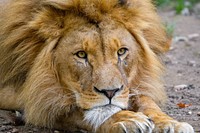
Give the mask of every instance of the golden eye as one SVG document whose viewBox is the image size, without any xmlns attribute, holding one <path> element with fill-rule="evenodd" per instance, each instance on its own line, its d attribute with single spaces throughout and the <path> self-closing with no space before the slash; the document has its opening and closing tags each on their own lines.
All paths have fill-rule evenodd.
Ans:
<svg viewBox="0 0 200 133">
<path fill-rule="evenodd" d="M 117 53 L 119 55 L 117 56 L 121 56 L 125 54 L 127 54 L 125 53 L 129 50 L 126 48 L 122 48 L 120 49 L 119 49 Z"/>
<path fill-rule="evenodd" d="M 86 52 L 82 51 L 78 51 L 75 55 L 79 58 L 81 58 L 86 59 L 87 57 L 87 56 Z"/>
</svg>

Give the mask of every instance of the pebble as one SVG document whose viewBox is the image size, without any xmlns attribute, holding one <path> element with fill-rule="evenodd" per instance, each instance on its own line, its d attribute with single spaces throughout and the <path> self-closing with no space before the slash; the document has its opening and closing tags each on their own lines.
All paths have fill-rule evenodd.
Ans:
<svg viewBox="0 0 200 133">
<path fill-rule="evenodd" d="M 16 118 L 17 117 L 24 117 L 21 115 L 23 114 L 18 111 L 15 111 Z"/>
<path fill-rule="evenodd" d="M 191 14 L 188 8 L 184 8 L 181 12 L 181 14 L 185 16 L 189 16 Z"/>
<path fill-rule="evenodd" d="M 188 111 L 187 114 L 190 115 L 192 114 L 192 111 Z"/>
<path fill-rule="evenodd" d="M 188 38 L 184 36 L 178 36 L 174 38 L 174 42 L 176 42 L 174 43 L 182 41 L 185 42 L 189 42 Z"/>
<path fill-rule="evenodd" d="M 11 125 L 11 122 L 7 121 L 2 122 L 3 125 Z"/>
<path fill-rule="evenodd" d="M 5 131 L 6 130 L 5 126 L 1 126 L 0 129 L 0 131 Z"/>
<path fill-rule="evenodd" d="M 188 35 L 188 39 L 190 40 L 194 40 L 197 39 L 200 35 L 197 33 L 192 34 Z"/>
<path fill-rule="evenodd" d="M 188 61 L 187 63 L 189 66 L 196 67 L 196 61 Z"/>
<path fill-rule="evenodd" d="M 174 86 L 175 91 L 181 90 L 188 87 L 188 85 L 182 84 L 183 85 L 178 85 Z"/>
<path fill-rule="evenodd" d="M 168 98 L 177 99 L 180 97 L 176 95 L 172 95 L 170 96 L 168 96 L 170 97 Z M 172 101 L 171 100 L 171 102 L 172 102 Z"/>
<path fill-rule="evenodd" d="M 54 133 L 61 133 L 59 131 L 55 130 Z"/>
<path fill-rule="evenodd" d="M 200 116 L 200 112 L 198 112 L 197 115 Z"/>
<path fill-rule="evenodd" d="M 0 131 L 7 131 L 11 129 L 13 127 L 11 126 L 4 126 L 4 125 L 0 127 Z"/>
<path fill-rule="evenodd" d="M 197 117 L 192 119 L 195 121 L 198 121 L 199 119 Z"/>
<path fill-rule="evenodd" d="M 38 132 L 39 130 L 37 128 L 33 128 L 33 130 L 34 132 Z"/>
<path fill-rule="evenodd" d="M 18 133 L 20 131 L 16 128 L 15 127 L 12 131 L 12 133 Z"/>
<path fill-rule="evenodd" d="M 175 49 L 175 48 L 171 46 L 169 50 L 171 51 Z"/>
</svg>

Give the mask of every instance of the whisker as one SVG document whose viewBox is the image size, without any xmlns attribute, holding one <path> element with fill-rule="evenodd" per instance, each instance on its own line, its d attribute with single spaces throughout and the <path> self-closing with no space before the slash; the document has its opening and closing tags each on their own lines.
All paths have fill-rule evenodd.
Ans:
<svg viewBox="0 0 200 133">
<path fill-rule="evenodd" d="M 140 94 L 139 91 L 140 84 L 135 88 L 130 88 L 130 92 L 131 91 L 129 95 L 128 94 L 129 98 L 133 96 L 136 96 Z"/>
</svg>

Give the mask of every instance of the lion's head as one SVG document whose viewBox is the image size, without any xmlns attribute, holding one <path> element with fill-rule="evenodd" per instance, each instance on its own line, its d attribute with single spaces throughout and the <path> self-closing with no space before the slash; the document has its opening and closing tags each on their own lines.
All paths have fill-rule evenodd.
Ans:
<svg viewBox="0 0 200 133">
<path fill-rule="evenodd" d="M 141 94 L 150 96 L 158 103 L 162 101 L 164 95 L 160 78 L 162 71 L 162 67 L 157 56 L 165 50 L 167 39 L 163 28 L 153 6 L 149 0 L 100 0 L 37 0 L 33 1 L 19 0 L 10 5 L 11 11 L 8 11 L 6 17 L 0 21 L 5 25 L 0 26 L 2 30 L 0 39 L 1 50 L 0 48 L 1 56 L 0 66 L 1 72 L 1 82 L 2 86 L 11 85 L 19 88 L 30 89 L 33 94 L 41 96 L 38 91 L 46 87 L 52 89 L 50 85 L 59 86 L 66 95 L 70 94 L 73 104 L 85 110 L 89 110 L 110 106 L 115 112 L 120 110 L 129 108 L 129 97 Z M 29 101 L 33 97 L 28 97 L 25 102 Z M 32 102 L 31 106 L 40 106 Z M 17 18 L 11 17 L 18 15 Z"/>
</svg>

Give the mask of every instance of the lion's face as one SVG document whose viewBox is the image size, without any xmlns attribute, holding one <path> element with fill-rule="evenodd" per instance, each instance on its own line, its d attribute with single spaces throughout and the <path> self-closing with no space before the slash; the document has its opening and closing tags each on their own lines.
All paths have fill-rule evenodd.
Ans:
<svg viewBox="0 0 200 133">
<path fill-rule="evenodd" d="M 3 48 L 1 55 L 2 84 L 5 85 L 12 84 L 18 88 L 23 85 L 25 81 L 30 81 L 25 84 L 37 84 L 37 87 L 44 84 L 42 81 L 44 77 L 48 75 L 43 72 L 44 71 L 51 73 L 53 78 L 49 78 L 49 80 L 58 82 L 58 86 L 65 88 L 66 92 L 71 91 L 75 96 L 76 105 L 84 109 L 92 109 L 96 107 L 101 107 L 109 104 L 124 109 L 128 107 L 129 94 L 134 95 L 132 89 L 139 86 L 140 94 L 146 94 L 152 97 L 156 101 L 161 101 L 162 97 L 158 96 L 155 92 L 162 88 L 159 78 L 162 72 L 162 67 L 156 55 L 165 51 L 166 37 L 164 30 L 157 15 L 154 10 L 153 6 L 149 0 L 145 1 L 130 0 L 130 1 L 113 0 L 109 1 L 105 0 L 100 1 L 96 0 L 80 1 L 67 1 L 47 0 L 42 2 L 40 6 L 30 11 L 32 16 L 28 13 L 23 15 L 25 9 L 29 11 L 28 5 L 36 6 L 38 2 L 28 3 L 24 2 L 25 5 L 17 3 L 21 6 L 20 8 L 21 17 L 14 22 L 15 18 L 9 19 L 3 19 L 7 25 L 2 28 L 8 27 L 5 32 L 11 34 L 9 27 L 14 31 L 18 24 L 20 23 L 17 35 L 13 34 L 11 39 L 1 40 Z M 34 75 L 41 78 L 33 83 Z M 41 75 L 36 75 L 35 72 L 42 71 Z M 6 39 L 7 35 L 5 34 L 1 39 Z M 44 70 L 40 70 L 41 66 L 45 66 Z M 44 57 L 45 52 L 48 56 Z M 55 56 L 52 60 L 51 55 Z M 37 60 L 43 60 L 39 63 Z M 48 67 L 49 64 L 54 66 Z M 53 59 L 54 63 L 50 63 Z M 29 16 L 26 20 L 26 15 Z"/>
<path fill-rule="evenodd" d="M 133 36 L 121 25 L 111 25 L 107 23 L 100 23 L 98 29 L 95 25 L 81 26 L 73 29 L 70 33 L 65 35 L 60 42 L 57 47 L 56 54 L 57 57 L 58 71 L 61 82 L 66 88 L 70 88 L 75 93 L 76 101 L 79 106 L 84 109 L 89 109 L 109 105 L 113 105 L 123 109 L 127 108 L 128 105 L 129 83 L 135 75 L 136 69 L 138 50 L 137 44 Z"/>
</svg>

